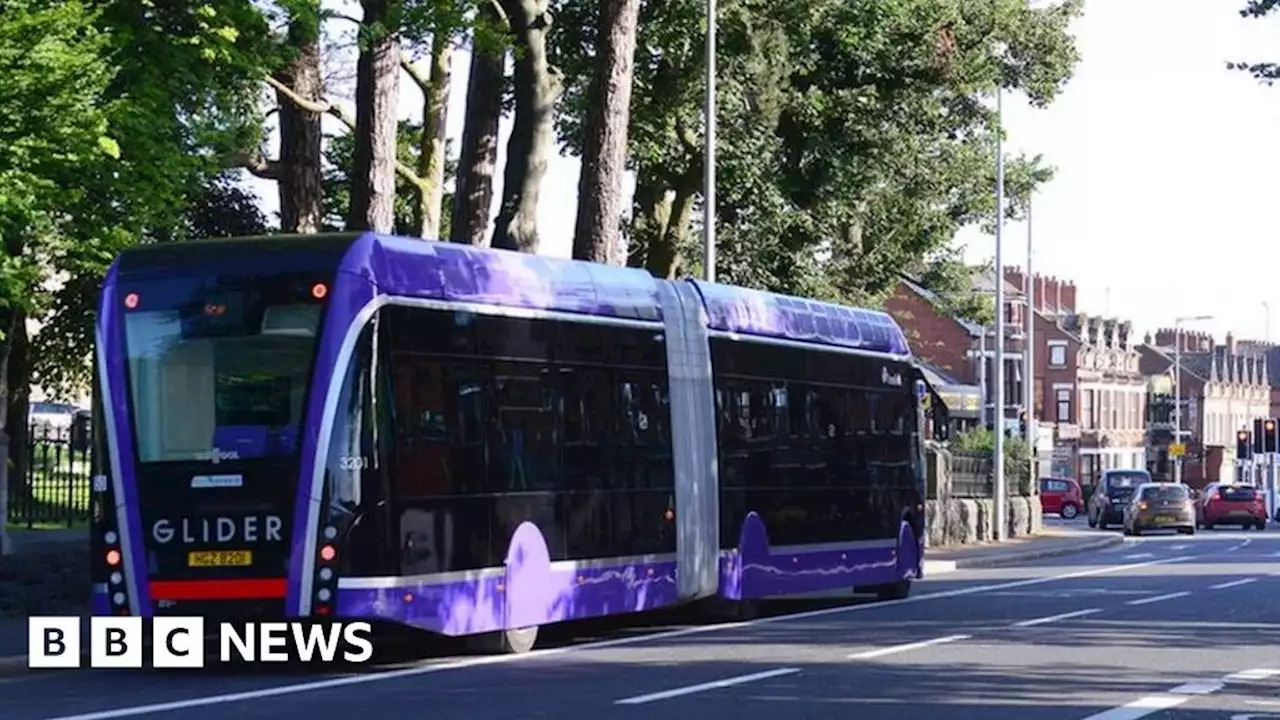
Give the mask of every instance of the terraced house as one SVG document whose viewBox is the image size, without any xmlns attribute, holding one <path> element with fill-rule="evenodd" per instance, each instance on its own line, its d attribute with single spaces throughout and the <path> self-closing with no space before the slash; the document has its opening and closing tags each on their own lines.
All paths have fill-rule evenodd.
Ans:
<svg viewBox="0 0 1280 720">
<path fill-rule="evenodd" d="M 1217 344 L 1209 333 L 1165 328 L 1157 331 L 1155 338 L 1141 349 L 1143 373 L 1148 377 L 1173 376 L 1175 351 L 1181 343 L 1181 383 L 1177 390 L 1177 401 L 1182 410 L 1181 424 L 1186 451 L 1182 471 L 1182 480 L 1196 487 L 1233 478 L 1235 461 L 1235 433 L 1255 418 L 1269 416 L 1271 408 L 1271 389 L 1267 357 L 1239 344 L 1230 333 L 1223 344 Z M 1154 427 L 1148 443 L 1152 446 L 1154 472 L 1172 476 L 1168 447 L 1175 435 L 1166 429 L 1157 436 Z"/>
</svg>

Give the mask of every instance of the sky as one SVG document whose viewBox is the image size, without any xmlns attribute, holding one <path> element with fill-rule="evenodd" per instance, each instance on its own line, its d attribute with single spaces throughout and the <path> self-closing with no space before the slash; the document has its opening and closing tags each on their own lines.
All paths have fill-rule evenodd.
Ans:
<svg viewBox="0 0 1280 720">
<path fill-rule="evenodd" d="M 1172 326 L 1176 317 L 1211 315 L 1214 319 L 1186 323 L 1186 327 L 1251 339 L 1280 339 L 1280 294 L 1268 268 L 1280 268 L 1280 244 L 1274 242 L 1280 223 L 1280 204 L 1270 206 L 1280 173 L 1280 89 L 1264 87 L 1244 73 L 1225 69 L 1227 60 L 1280 60 L 1280 20 L 1245 20 L 1236 13 L 1243 0 L 1086 0 L 1085 16 L 1073 27 L 1082 59 L 1071 82 L 1049 108 L 1037 111 L 1016 94 L 1003 101 L 1008 153 L 1041 153 L 1058 172 L 1034 199 L 1033 271 L 1074 281 L 1078 288 L 1078 311 L 1131 319 L 1140 333 Z M 560 156 L 551 162 L 543 187 L 538 220 L 545 255 L 570 256 L 580 162 Z M 469 55 L 461 51 L 455 56 L 447 134 L 456 142 L 461 135 Z M 990 261 L 995 253 L 995 238 L 970 227 L 955 239 L 972 262 Z M 1023 223 L 1008 223 L 1003 232 L 1003 264 L 1026 264 L 1027 228 Z M 420 118 L 421 95 L 402 77 L 400 104 L 402 118 Z M 250 179 L 269 214 L 278 208 L 273 183 Z M 502 121 L 498 163 L 503 166 L 510 117 Z M 358 6 L 329 0 L 325 4 L 358 16 Z M 335 97 L 350 99 L 350 87 L 336 86 Z M 502 191 L 499 172 L 494 207 Z M 629 195 L 635 185 L 629 177 L 624 188 Z"/>
</svg>

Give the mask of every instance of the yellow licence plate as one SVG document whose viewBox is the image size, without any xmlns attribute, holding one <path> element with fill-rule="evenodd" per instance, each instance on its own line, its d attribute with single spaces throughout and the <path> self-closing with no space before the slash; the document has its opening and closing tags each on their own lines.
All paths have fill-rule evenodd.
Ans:
<svg viewBox="0 0 1280 720">
<path fill-rule="evenodd" d="M 188 554 L 188 567 L 244 567 L 252 565 L 252 551 L 193 551 Z"/>
<path fill-rule="evenodd" d="M 1174 522 L 1175 518 L 1171 516 L 1158 516 L 1154 519 L 1156 523 Z"/>
</svg>

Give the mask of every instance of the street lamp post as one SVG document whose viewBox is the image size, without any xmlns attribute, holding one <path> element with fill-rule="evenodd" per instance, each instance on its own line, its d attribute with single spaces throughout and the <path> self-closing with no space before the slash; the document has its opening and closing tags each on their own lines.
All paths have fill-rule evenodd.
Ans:
<svg viewBox="0 0 1280 720">
<path fill-rule="evenodd" d="M 1005 316 L 1004 270 L 1002 240 L 1005 208 L 1004 197 L 1004 170 L 1002 134 L 1002 89 L 997 84 L 996 93 L 996 117 L 1001 120 L 998 124 L 996 139 L 996 197 L 995 220 L 995 326 L 993 383 L 994 397 L 993 490 L 995 510 L 995 538 L 998 542 L 1007 537 L 1007 493 L 1004 463 L 1004 452 L 1005 370 L 1004 366 Z"/>
<path fill-rule="evenodd" d="M 1029 471 L 1033 489 L 1037 486 L 1036 479 L 1037 459 L 1036 444 L 1039 418 L 1036 412 L 1035 364 L 1034 366 L 1035 343 L 1036 290 L 1033 275 L 1032 210 L 1028 199 L 1026 223 L 1027 227 L 1027 254 L 1025 284 L 1025 294 L 1027 305 L 1024 357 L 1024 410 L 1026 418 L 1026 434 L 1024 440 L 1028 443 L 1029 453 Z"/>
<path fill-rule="evenodd" d="M 1174 384 L 1175 406 L 1175 442 L 1182 445 L 1182 409 L 1183 403 L 1181 381 L 1181 352 L 1183 343 L 1181 327 L 1184 322 L 1204 321 L 1213 319 L 1212 315 L 1201 315 L 1175 318 L 1175 375 Z M 1177 456 L 1174 468 L 1175 482 L 1182 483 L 1182 467 L 1184 455 Z"/>
<path fill-rule="evenodd" d="M 714 282 L 716 277 L 716 142 L 717 120 L 716 87 L 717 0 L 707 0 L 706 63 L 706 81 L 704 151 L 704 247 L 703 270 L 705 281 Z"/>
</svg>

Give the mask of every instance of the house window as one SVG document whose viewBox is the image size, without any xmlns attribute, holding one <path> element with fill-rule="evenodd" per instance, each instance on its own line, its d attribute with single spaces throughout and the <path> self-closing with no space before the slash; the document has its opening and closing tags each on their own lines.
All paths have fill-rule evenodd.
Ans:
<svg viewBox="0 0 1280 720">
<path fill-rule="evenodd" d="M 1065 367 L 1067 363 L 1066 360 L 1066 351 L 1067 349 L 1065 344 L 1058 344 L 1057 343 L 1049 345 L 1049 364 L 1053 367 Z"/>
<path fill-rule="evenodd" d="M 1071 389 L 1060 389 L 1056 391 L 1057 403 L 1057 422 L 1067 423 L 1071 421 Z"/>
</svg>

